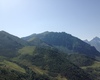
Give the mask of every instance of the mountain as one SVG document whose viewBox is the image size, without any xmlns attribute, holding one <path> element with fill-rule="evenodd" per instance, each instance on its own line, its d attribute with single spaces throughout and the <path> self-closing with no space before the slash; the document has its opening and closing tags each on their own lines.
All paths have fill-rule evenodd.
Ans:
<svg viewBox="0 0 100 80">
<path fill-rule="evenodd" d="M 93 38 L 91 41 L 86 42 L 92 46 L 94 46 L 100 53 L 100 38 L 98 37 Z"/>
<path fill-rule="evenodd" d="M 82 69 L 80 68 L 76 65 L 71 62 L 67 59 L 67 54 L 61 52 L 50 44 L 44 41 L 39 38 L 33 38 L 28 41 L 23 40 L 4 31 L 0 31 L 0 80 L 74 80 L 84 80 L 89 79 L 87 80 L 92 80 L 90 75 Z"/>
<path fill-rule="evenodd" d="M 7 56 L 11 57 L 15 56 L 17 52 L 17 50 L 23 46 L 27 45 L 28 43 L 25 41 L 19 38 L 8 33 L 4 31 L 0 31 L 0 56 L 5 56 L 9 57 Z"/>
<path fill-rule="evenodd" d="M 100 53 L 93 47 L 81 40 L 71 35 L 64 32 L 43 32 L 45 33 L 38 34 L 34 34 L 27 37 L 22 38 L 23 40 L 27 40 L 27 41 L 31 40 L 31 42 L 33 38 L 38 38 L 47 44 L 48 44 L 58 49 L 62 52 L 66 53 L 67 52 L 69 54 L 76 53 L 83 54 L 92 58 L 96 58 L 96 57 L 100 56 Z"/>
<path fill-rule="evenodd" d="M 0 80 L 95 80 L 98 78 L 99 80 L 99 65 L 97 69 L 95 68 L 92 68 L 93 73 L 90 73 L 89 69 L 87 68 L 95 64 L 98 64 L 100 62 L 93 58 L 94 55 L 95 57 L 100 53 L 97 51 L 95 51 L 96 49 L 85 43 L 79 39 L 71 35 L 64 32 L 60 33 L 56 32 L 46 32 L 39 34 L 34 34 L 28 37 L 24 38 L 24 40 L 15 36 L 12 35 L 4 31 L 0 31 Z M 94 51 L 94 54 L 92 52 L 91 55 L 84 52 L 91 50 L 91 49 L 95 49 L 91 51 L 93 52 Z M 87 50 L 83 52 L 82 51 L 82 50 Z M 85 66 L 85 70 L 84 68 Z M 93 70 L 95 69 L 95 71 Z M 82 48 L 84 49 L 81 49 Z"/>
</svg>

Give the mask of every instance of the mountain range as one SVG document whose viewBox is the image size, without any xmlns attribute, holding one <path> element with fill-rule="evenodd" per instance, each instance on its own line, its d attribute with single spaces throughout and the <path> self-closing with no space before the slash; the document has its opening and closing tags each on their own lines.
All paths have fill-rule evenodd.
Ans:
<svg viewBox="0 0 100 80">
<path fill-rule="evenodd" d="M 100 57 L 100 52 L 99 52 L 94 48 L 96 47 L 91 46 L 78 38 L 64 32 L 46 32 L 38 34 L 33 34 L 29 36 L 21 38 L 19 38 L 15 36 L 4 31 L 0 31 L 0 80 L 100 80 Z"/>
</svg>

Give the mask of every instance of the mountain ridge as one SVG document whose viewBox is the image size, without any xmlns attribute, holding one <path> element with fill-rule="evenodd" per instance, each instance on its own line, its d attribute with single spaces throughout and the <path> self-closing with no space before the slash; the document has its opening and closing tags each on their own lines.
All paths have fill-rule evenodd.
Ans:
<svg viewBox="0 0 100 80">
<path fill-rule="evenodd" d="M 4 31 L 0 31 L 0 55 L 3 56 L 1 55 L 12 57 L 16 55 L 18 49 L 22 47 L 23 46 L 27 45 L 28 44 L 27 41 L 23 40 L 19 38 Z M 5 49 L 6 49 L 6 50 L 5 51 Z"/>
<path fill-rule="evenodd" d="M 22 39 L 26 40 L 27 38 L 27 41 L 29 37 L 29 39 L 34 38 L 38 38 L 45 42 L 46 43 L 51 45 L 59 49 L 61 49 L 61 47 L 65 47 L 63 49 L 65 48 L 65 52 L 67 48 L 69 51 L 70 51 L 78 53 L 84 54 L 88 56 L 94 57 L 95 56 L 100 56 L 100 53 L 93 47 L 81 40 L 76 37 L 73 36 L 64 32 L 48 32 L 44 33 L 46 32 L 39 34 L 33 34 L 30 36 L 22 38 Z"/>
</svg>

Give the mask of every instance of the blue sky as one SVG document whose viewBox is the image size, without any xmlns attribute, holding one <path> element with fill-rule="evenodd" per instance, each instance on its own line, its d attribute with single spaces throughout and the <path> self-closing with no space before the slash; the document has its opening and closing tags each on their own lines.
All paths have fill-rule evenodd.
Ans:
<svg viewBox="0 0 100 80">
<path fill-rule="evenodd" d="M 63 32 L 65 32 L 77 37 L 83 40 L 86 39 L 90 40 L 94 37 L 96 36 L 100 37 L 100 0 L 0 0 L 0 30 L 4 30 L 14 35 L 21 37 L 27 36 L 34 33 L 40 33 L 46 31 Z"/>
</svg>

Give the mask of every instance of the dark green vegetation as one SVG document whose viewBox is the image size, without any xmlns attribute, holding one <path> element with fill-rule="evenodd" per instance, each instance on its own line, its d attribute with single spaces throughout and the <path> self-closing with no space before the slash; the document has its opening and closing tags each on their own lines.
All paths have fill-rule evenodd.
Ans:
<svg viewBox="0 0 100 80">
<path fill-rule="evenodd" d="M 71 54 L 67 56 L 67 59 L 74 63 L 76 65 L 81 67 L 82 66 L 88 66 L 93 64 L 95 62 L 93 61 L 97 61 L 96 60 L 85 55 L 79 54 Z"/>
<path fill-rule="evenodd" d="M 9 34 L 3 31 L 1 31 L 0 34 L 0 80 L 99 80 L 100 71 L 100 67 L 92 67 L 99 64 L 100 66 L 99 61 L 95 60 L 97 59 L 96 57 L 98 56 L 98 59 L 100 54 L 94 47 L 92 47 L 79 39 L 63 32 L 63 33 L 46 32 L 41 34 L 35 34 L 25 38 L 21 39 L 12 35 Z M 90 67 L 93 72 L 91 74 Z M 27 41 L 24 41 L 25 40 Z"/>
</svg>

